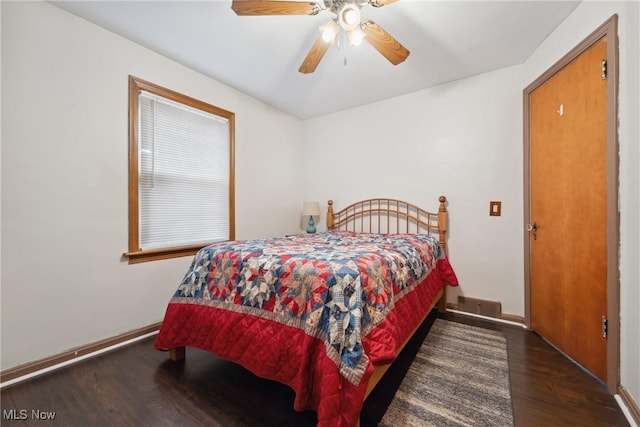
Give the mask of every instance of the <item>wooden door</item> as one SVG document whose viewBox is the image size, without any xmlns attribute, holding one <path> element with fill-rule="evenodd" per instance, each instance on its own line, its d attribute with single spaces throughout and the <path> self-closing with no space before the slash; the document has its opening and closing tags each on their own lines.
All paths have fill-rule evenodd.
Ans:
<svg viewBox="0 0 640 427">
<path fill-rule="evenodd" d="M 607 82 L 603 75 L 603 62 L 607 57 L 607 40 L 603 37 L 547 80 L 530 94 L 530 206 L 529 265 L 530 325 L 533 330 L 600 379 L 607 382 L 607 342 L 603 334 L 603 320 L 607 314 Z"/>
</svg>

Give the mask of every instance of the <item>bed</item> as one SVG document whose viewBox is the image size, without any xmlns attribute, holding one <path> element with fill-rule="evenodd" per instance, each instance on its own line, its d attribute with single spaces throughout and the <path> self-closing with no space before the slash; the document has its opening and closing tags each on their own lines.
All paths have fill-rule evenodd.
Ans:
<svg viewBox="0 0 640 427">
<path fill-rule="evenodd" d="M 457 286 L 457 278 L 448 260 L 446 242 L 447 220 L 446 197 L 440 196 L 438 212 L 431 212 L 400 200 L 381 198 L 363 200 L 336 211 L 332 200 L 327 203 L 327 231 L 276 238 L 216 243 L 199 250 L 168 305 L 155 345 L 156 349 L 169 350 L 171 360 L 185 358 L 185 347 L 199 348 L 241 365 L 258 376 L 284 383 L 295 391 L 294 410 L 316 410 L 319 426 L 354 426 L 359 424 L 359 415 L 364 401 L 413 334 L 434 307 L 444 310 L 446 286 Z"/>
</svg>

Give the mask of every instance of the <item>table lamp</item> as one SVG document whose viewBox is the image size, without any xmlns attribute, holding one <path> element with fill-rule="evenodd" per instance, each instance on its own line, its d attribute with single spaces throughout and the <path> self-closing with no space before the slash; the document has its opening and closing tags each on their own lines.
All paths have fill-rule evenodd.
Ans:
<svg viewBox="0 0 640 427">
<path fill-rule="evenodd" d="M 320 207 L 318 202 L 304 202 L 302 212 L 303 217 L 309 216 L 308 224 L 306 230 L 307 233 L 315 233 L 316 229 L 314 220 L 314 216 L 320 216 Z"/>
</svg>

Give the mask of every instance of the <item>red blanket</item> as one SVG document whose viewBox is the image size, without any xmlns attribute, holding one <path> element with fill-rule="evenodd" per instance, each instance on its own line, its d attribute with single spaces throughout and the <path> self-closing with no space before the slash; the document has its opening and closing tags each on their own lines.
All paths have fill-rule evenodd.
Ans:
<svg viewBox="0 0 640 427">
<path fill-rule="evenodd" d="M 232 265 L 228 251 L 207 249 L 209 255 L 197 255 L 179 290 L 169 304 L 161 330 L 156 341 L 157 349 L 187 346 L 201 348 L 243 366 L 259 376 L 287 384 L 297 392 L 294 407 L 298 410 L 314 409 L 318 412 L 318 426 L 351 426 L 357 424 L 366 388 L 374 364 L 389 363 L 394 359 L 399 347 L 416 327 L 442 287 L 446 285 L 457 285 L 455 274 L 436 242 L 431 249 L 408 249 L 407 241 L 402 242 L 402 252 L 417 252 L 430 266 L 424 277 L 414 273 L 422 268 L 394 254 L 369 252 L 364 256 L 365 262 L 350 262 L 358 267 L 359 284 L 343 279 L 353 274 L 340 274 L 341 268 L 321 257 L 314 261 L 321 278 L 312 283 L 311 290 L 315 289 L 317 284 L 330 282 L 342 292 L 349 286 L 355 286 L 361 297 L 355 304 L 350 297 L 340 301 L 341 310 L 327 308 L 327 303 L 337 302 L 336 292 L 328 288 L 321 293 L 308 292 L 305 303 L 298 297 L 297 310 L 286 310 L 300 293 L 298 288 L 292 295 L 289 290 L 309 278 L 295 269 L 312 261 L 303 262 L 282 249 L 269 248 L 256 252 L 255 240 L 248 245 L 251 256 L 238 251 L 233 274 L 219 267 Z M 279 269 L 273 269 L 273 258 L 263 256 L 265 251 L 280 257 Z M 398 243 L 378 242 L 379 247 L 389 251 Z M 270 286 L 272 291 L 262 292 L 261 307 L 254 307 L 261 290 Z M 226 289 L 216 277 L 240 286 L 236 291 L 230 283 Z M 353 249 L 345 252 L 357 252 L 357 261 L 363 261 L 362 251 Z M 333 244 L 335 233 L 320 238 Z M 348 234 L 337 239 L 344 245 L 344 236 L 351 240 L 355 235 Z M 333 280 L 325 274 L 330 270 L 339 278 Z M 286 277 L 297 275 L 298 281 L 287 281 Z M 210 297 L 216 292 L 224 296 L 218 299 Z M 328 257 L 333 260 L 336 256 L 332 249 Z M 256 256 L 261 259 L 258 264 L 252 263 Z M 316 306 L 319 294 L 322 304 Z M 273 280 L 263 278 L 270 273 Z M 243 300 L 242 295 L 254 295 Z M 388 296 L 381 295 L 384 288 Z"/>
</svg>

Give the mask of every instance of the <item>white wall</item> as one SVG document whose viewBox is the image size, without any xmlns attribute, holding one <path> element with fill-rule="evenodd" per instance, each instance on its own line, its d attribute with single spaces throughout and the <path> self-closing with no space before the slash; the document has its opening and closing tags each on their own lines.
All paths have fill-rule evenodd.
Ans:
<svg viewBox="0 0 640 427">
<path fill-rule="evenodd" d="M 129 73 L 236 113 L 236 238 L 265 237 L 298 231 L 302 192 L 299 163 L 303 122 L 53 6 L 40 2 L 2 2 L 2 189 L 2 276 L 2 370 L 162 320 L 166 303 L 187 269 L 190 257 L 133 265 L 120 258 L 128 248 L 128 170 L 127 89 Z"/>
<path fill-rule="evenodd" d="M 522 103 L 522 81 L 519 66 L 481 75 L 366 106 L 310 120 L 307 124 L 305 172 L 308 196 L 319 200 L 334 199 L 336 209 L 350 202 L 372 196 L 385 196 L 406 200 L 437 212 L 439 194 L 448 197 L 450 222 L 449 237 L 450 258 L 462 285 L 459 291 L 448 292 L 449 300 L 454 302 L 458 293 L 502 302 L 504 313 L 522 314 L 524 309 L 523 278 L 523 260 L 522 117 L 517 113 Z M 489 203 L 493 200 L 502 200 L 502 217 L 489 217 Z"/>
<path fill-rule="evenodd" d="M 465 295 L 501 302 L 504 313 L 524 316 L 522 121 L 522 90 L 612 15 L 619 13 L 620 58 L 620 104 L 619 108 L 621 243 L 621 381 L 638 403 L 640 396 L 640 322 L 639 314 L 640 298 L 639 159 L 639 45 L 638 29 L 640 22 L 637 2 L 597 2 L 585 1 L 559 27 L 524 64 L 477 76 L 381 102 L 309 120 L 306 127 L 305 176 L 306 197 L 321 200 L 334 199 L 338 208 L 352 201 L 372 196 L 388 196 L 412 201 L 422 206 L 436 208 L 438 194 L 448 196 L 450 213 L 450 257 L 461 284 L 459 292 L 448 292 L 452 302 L 460 292 Z M 502 200 L 502 217 L 488 217 L 489 200 Z"/>
</svg>

